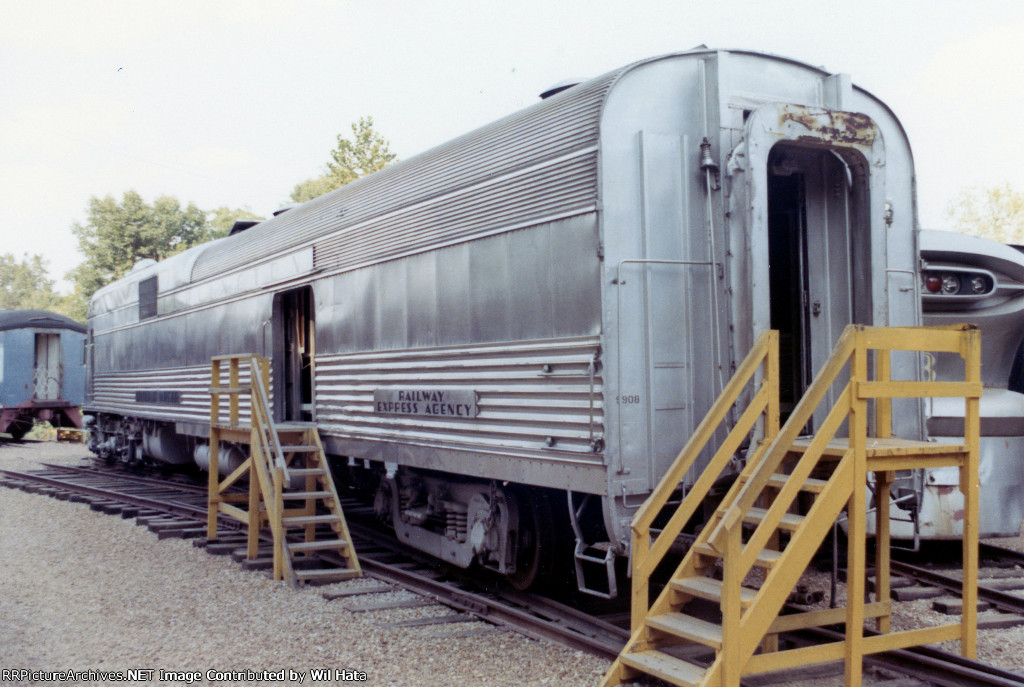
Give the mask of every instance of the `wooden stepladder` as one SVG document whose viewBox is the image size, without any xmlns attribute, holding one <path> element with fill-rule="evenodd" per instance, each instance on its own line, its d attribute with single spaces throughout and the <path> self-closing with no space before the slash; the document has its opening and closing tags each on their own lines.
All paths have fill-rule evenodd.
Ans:
<svg viewBox="0 0 1024 687">
<path fill-rule="evenodd" d="M 267 358 L 246 354 L 213 357 L 211 362 L 210 449 L 208 504 L 208 538 L 216 539 L 218 513 L 246 523 L 248 528 L 247 557 L 252 560 L 258 557 L 260 532 L 264 525 L 269 526 L 273 543 L 273 572 L 275 580 L 287 579 L 294 588 L 307 581 L 335 581 L 361 576 L 361 570 L 315 423 L 274 423 L 269 402 L 270 370 Z M 221 481 L 218 471 L 221 441 L 249 445 L 249 457 Z M 305 564 L 315 552 L 321 554 L 320 559 L 337 563 L 332 567 L 310 567 Z M 247 475 L 249 493 L 233 493 L 228 490 Z M 221 416 L 221 396 L 227 397 L 227 419 Z"/>
<path fill-rule="evenodd" d="M 784 425 L 779 427 L 778 334 L 768 331 L 759 340 L 650 498 L 640 509 L 632 522 L 632 637 L 601 683 L 605 686 L 618 685 L 638 675 L 652 675 L 676 685 L 738 687 L 741 676 L 836 660 L 845 660 L 845 685 L 861 685 L 862 657 L 866 654 L 959 638 L 964 656 L 974 657 L 977 614 L 978 460 L 980 377 L 980 332 L 968 325 L 956 327 L 900 328 L 848 327 L 830 357 Z M 963 614 L 960 622 L 910 631 L 890 632 L 889 508 L 876 508 L 875 600 L 865 603 L 867 494 L 873 488 L 876 503 L 887 505 L 896 470 L 957 466 L 964 503 L 963 566 Z M 780 615 L 787 598 L 844 508 L 848 517 L 848 570 L 847 607 Z M 760 420 L 764 437 L 751 451 L 743 470 L 654 603 L 650 602 L 650 575 Z M 892 437 L 892 400 L 960 396 L 966 405 L 963 442 L 941 444 Z M 742 392 L 760 373 L 755 394 L 705 469 L 652 544 L 650 527 L 694 461 L 713 437 Z M 896 351 L 958 355 L 964 360 L 964 382 L 893 381 L 892 353 Z M 779 632 L 845 623 L 845 640 L 823 645 L 779 651 Z M 849 380 L 812 438 L 800 437 L 815 411 L 845 370 Z M 872 618 L 879 635 L 865 636 L 864 623 Z"/>
</svg>

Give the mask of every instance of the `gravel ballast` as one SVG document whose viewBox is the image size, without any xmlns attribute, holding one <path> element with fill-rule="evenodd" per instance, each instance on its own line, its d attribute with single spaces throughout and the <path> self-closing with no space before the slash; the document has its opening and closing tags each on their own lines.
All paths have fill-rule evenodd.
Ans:
<svg viewBox="0 0 1024 687">
<path fill-rule="evenodd" d="M 202 673 L 204 685 L 206 671 L 301 671 L 304 684 L 438 685 L 595 685 L 609 665 L 608 661 L 501 630 L 481 622 L 408 628 L 381 628 L 381 624 L 452 612 L 444 606 L 351 613 L 339 601 L 324 601 L 323 593 L 378 583 L 367 579 L 296 590 L 259 572 L 246 572 L 227 557 L 211 556 L 185 540 L 163 539 L 128 520 L 92 512 L 89 507 L 0 487 L 0 669 L 125 671 L 132 668 Z M 37 461 L 77 463 L 89 454 L 81 446 L 27 444 L 0 446 L 0 468 L 25 469 Z M 336 670 L 365 673 L 365 681 L 334 679 Z M 310 669 L 331 669 L 331 680 L 313 683 Z M 406 591 L 373 596 L 373 603 L 410 596 Z M 456 638 L 445 636 L 475 628 L 483 633 Z M 188 684 L 185 680 L 160 681 L 154 672 L 153 684 Z M 215 684 L 250 684 L 256 681 L 228 679 Z M 300 684 L 272 679 L 258 684 Z M 50 684 L 42 679 L 28 684 Z"/>
<path fill-rule="evenodd" d="M 386 625 L 453 612 L 443 606 L 352 612 L 345 606 L 367 606 L 416 597 L 403 590 L 326 602 L 322 593 L 380 585 L 372 578 L 294 590 L 260 572 L 246 572 L 226 556 L 211 556 L 184 540 L 163 539 L 130 521 L 90 511 L 89 507 L 0 487 L 0 669 L 120 671 L 142 669 L 201 673 L 197 684 L 207 684 L 206 671 L 294 671 L 303 675 L 303 684 L 355 684 L 408 686 L 485 685 L 597 685 L 609 665 L 608 661 L 501 630 L 481 622 L 406 627 Z M 90 454 L 78 444 L 0 444 L 0 468 L 27 469 L 41 462 L 80 464 Z M 978 631 L 978 659 L 1024 673 L 1024 627 Z M 894 630 L 949 622 L 931 610 L 930 600 L 895 605 Z M 796 675 L 771 682 L 798 687 L 837 687 L 842 685 L 841 666 L 838 674 Z M 828 590 L 828 575 L 809 572 L 801 582 L 811 589 Z M 296 681 L 223 679 L 212 684 L 300 684 Z M 867 672 L 865 684 L 886 684 L 891 677 Z M 1021 537 L 991 542 L 1020 550 L 1024 541 Z M 329 669 L 333 678 L 316 682 L 310 669 Z M 152 684 L 189 684 L 184 680 L 161 680 L 156 672 Z M 957 652 L 959 642 L 947 642 L 942 649 Z M 352 679 L 365 672 L 365 682 Z M 27 684 L 51 684 L 40 679 Z"/>
</svg>

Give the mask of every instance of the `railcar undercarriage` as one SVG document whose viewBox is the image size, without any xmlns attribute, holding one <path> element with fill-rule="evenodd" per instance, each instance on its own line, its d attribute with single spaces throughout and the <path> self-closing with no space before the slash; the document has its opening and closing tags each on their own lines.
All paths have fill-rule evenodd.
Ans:
<svg viewBox="0 0 1024 687">
<path fill-rule="evenodd" d="M 365 461 L 349 461 L 342 467 L 335 462 L 340 484 L 346 484 L 362 498 L 373 501 L 376 517 L 394 529 L 400 540 L 458 568 L 485 568 L 505 577 L 511 585 L 521 590 L 541 588 L 558 578 L 557 572 L 568 573 L 571 562 L 571 531 L 564 492 L 502 482 L 469 479 L 445 473 L 416 470 L 394 464 Z M 92 430 L 88 449 L 109 464 L 137 465 L 141 464 L 209 467 L 209 444 L 203 439 L 176 433 L 171 423 L 99 413 L 85 420 Z M 227 476 L 246 459 L 245 447 L 230 445 L 222 446 L 218 471 Z"/>
</svg>

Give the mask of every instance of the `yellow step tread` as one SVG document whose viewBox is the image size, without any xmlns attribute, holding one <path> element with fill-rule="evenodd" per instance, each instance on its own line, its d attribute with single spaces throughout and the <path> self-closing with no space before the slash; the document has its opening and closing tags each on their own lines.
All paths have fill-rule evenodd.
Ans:
<svg viewBox="0 0 1024 687">
<path fill-rule="evenodd" d="M 295 570 L 295 577 L 300 580 L 341 580 L 359 576 L 358 572 L 352 569 L 344 568 L 327 568 L 329 569 L 299 570 Z"/>
<path fill-rule="evenodd" d="M 800 491 L 819 493 L 827 486 L 827 481 L 814 478 L 807 478 L 800 486 Z M 769 479 L 769 486 L 780 489 L 786 484 L 790 476 L 783 474 L 773 474 Z"/>
<path fill-rule="evenodd" d="M 882 438 L 868 437 L 866 441 L 866 454 L 868 458 L 892 456 L 927 455 L 958 453 L 965 453 L 969 449 L 963 444 L 947 444 L 920 441 L 897 438 Z M 824 456 L 842 457 L 849 448 L 849 438 L 836 438 L 828 443 L 823 453 Z M 795 441 L 789 450 L 793 452 L 805 452 L 811 443 L 811 439 L 801 439 Z"/>
<path fill-rule="evenodd" d="M 702 576 L 694 576 L 670 580 L 670 585 L 677 591 L 708 600 L 721 602 L 722 581 Z M 747 605 L 753 602 L 757 594 L 757 590 L 741 586 L 740 592 L 741 604 Z"/>
<path fill-rule="evenodd" d="M 681 687 L 696 687 L 704 680 L 706 669 L 657 650 L 650 650 L 641 652 L 620 654 L 620 660 L 626 665 Z"/>
<path fill-rule="evenodd" d="M 290 476 L 320 476 L 326 474 L 325 469 L 320 467 L 313 468 L 289 468 L 288 471 Z"/>
<path fill-rule="evenodd" d="M 678 612 L 670 612 L 647 618 L 645 622 L 648 627 L 718 650 L 722 645 L 722 626 Z"/>
<path fill-rule="evenodd" d="M 332 497 L 332 493 L 328 491 L 310 491 L 292 492 L 284 491 L 282 494 L 283 500 L 296 500 L 319 499 L 326 499 Z"/>
<path fill-rule="evenodd" d="M 341 518 L 335 515 L 315 515 L 313 516 L 300 516 L 282 517 L 281 522 L 286 526 L 299 526 L 315 524 L 331 523 L 340 522 Z"/>
<path fill-rule="evenodd" d="M 305 542 L 287 543 L 288 550 L 293 553 L 302 552 L 328 550 L 336 550 L 347 549 L 350 545 L 347 541 L 339 539 L 333 539 L 329 540 L 322 540 L 310 542 Z"/>
<path fill-rule="evenodd" d="M 782 555 L 782 552 L 769 549 L 764 549 L 759 554 L 754 564 L 763 568 L 771 568 L 778 562 Z M 724 555 L 717 551 L 707 543 L 699 543 L 693 547 L 698 554 L 721 559 Z"/>
<path fill-rule="evenodd" d="M 241 385 L 236 387 L 215 387 L 211 386 L 208 390 L 210 394 L 230 395 L 234 394 L 247 393 L 251 392 L 252 388 L 251 385 Z"/>
<path fill-rule="evenodd" d="M 804 517 L 796 514 L 786 513 L 783 516 L 779 524 L 779 529 L 790 531 L 796 531 L 804 521 Z M 767 514 L 767 509 L 756 507 L 751 507 L 744 517 L 744 522 L 750 524 L 757 524 L 761 522 Z"/>
</svg>

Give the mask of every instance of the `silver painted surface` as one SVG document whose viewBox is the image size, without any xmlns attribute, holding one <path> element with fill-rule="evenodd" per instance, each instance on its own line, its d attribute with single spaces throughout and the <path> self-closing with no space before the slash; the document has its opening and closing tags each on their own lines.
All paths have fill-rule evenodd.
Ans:
<svg viewBox="0 0 1024 687">
<path fill-rule="evenodd" d="M 849 320 L 888 326 L 920 323 L 912 159 L 905 133 L 886 106 L 844 78 L 789 60 L 743 52 L 701 50 L 639 62 L 579 86 L 237 234 L 161 263 L 106 288 L 94 302 L 96 409 L 202 426 L 202 371 L 212 355 L 245 352 L 272 354 L 274 295 L 310 283 L 315 296 L 315 414 L 331 453 L 397 465 L 600 494 L 610 540 L 625 552 L 629 519 L 691 433 L 769 318 L 765 184 L 770 149 L 779 142 L 813 151 L 801 168 L 824 176 L 811 193 L 815 294 L 825 313 L 811 325 L 816 361 Z M 479 395 L 479 414 L 471 419 L 405 417 L 372 412 L 375 389 L 470 389 Z M 183 408 L 136 407 L 127 394 L 138 385 L 182 389 Z M 158 317 L 138 323 L 137 281 L 157 274 L 160 290 Z M 896 421 L 907 436 L 921 433 L 921 410 L 908 407 Z M 702 169 L 700 143 L 707 136 L 712 163 Z M 849 302 L 850 291 L 868 293 L 867 307 Z"/>
<path fill-rule="evenodd" d="M 940 272 L 946 267 L 983 271 L 995 279 L 991 294 L 975 298 L 922 293 L 924 323 L 935 325 L 974 323 L 981 329 L 983 395 L 980 403 L 981 431 L 979 476 L 981 493 L 980 526 L 982 536 L 1012 536 L 1019 533 L 1024 517 L 1024 393 L 1024 380 L 1020 371 L 1024 323 L 1024 255 L 1018 250 L 986 239 L 953 232 L 922 231 L 919 238 L 923 270 Z M 922 535 L 939 538 L 959 538 L 962 534 L 962 496 L 955 482 L 950 483 L 948 473 L 940 470 L 926 470 L 921 511 Z M 930 435 L 940 441 L 950 441 L 963 431 L 964 406 L 955 399 L 932 399 L 928 426 Z M 963 378 L 963 363 L 956 355 L 939 355 L 926 360 L 926 375 L 939 380 Z"/>
</svg>

